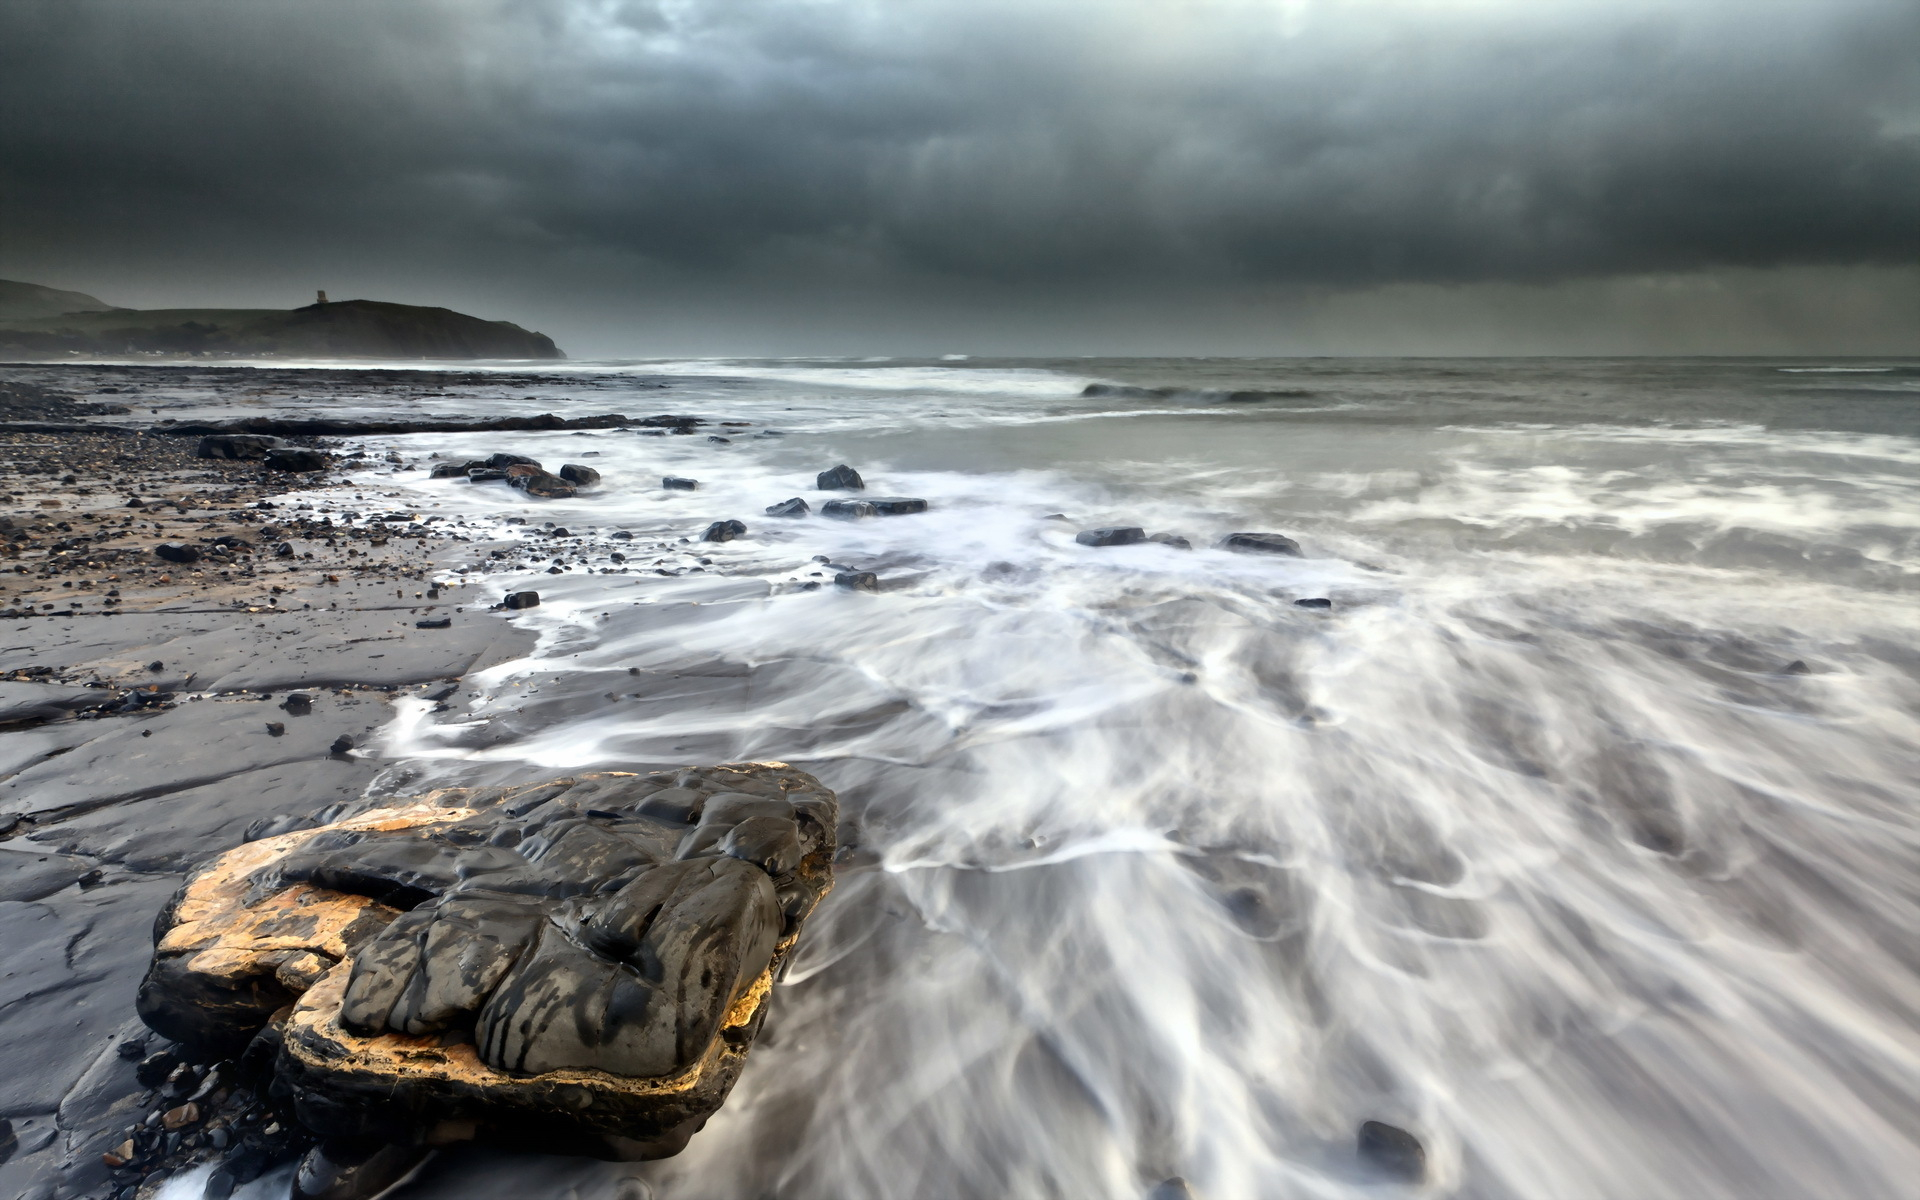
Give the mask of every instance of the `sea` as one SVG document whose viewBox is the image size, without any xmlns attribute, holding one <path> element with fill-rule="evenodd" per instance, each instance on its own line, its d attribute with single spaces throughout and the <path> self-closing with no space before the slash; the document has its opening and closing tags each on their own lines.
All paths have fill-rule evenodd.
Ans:
<svg viewBox="0 0 1920 1200">
<path fill-rule="evenodd" d="M 530 654 L 470 678 L 471 707 L 447 713 L 408 699 L 373 747 L 394 764 L 392 787 L 741 760 L 784 760 L 839 793 L 844 847 L 837 888 L 811 919 L 733 1098 L 681 1155 L 648 1165 L 460 1152 L 413 1185 L 419 1197 L 1301 1200 L 1892 1200 L 1920 1195 L 1920 360 L 1735 359 L 940 359 L 630 360 L 368 372 L 367 386 L 181 386 L 144 397 L 174 419 L 248 411 L 434 417 L 686 413 L 710 422 L 688 437 L 619 430 L 387 438 L 354 483 L 363 498 L 514 537 L 552 525 L 591 537 L 525 574 L 444 571 L 472 608 L 535 587 L 543 602 L 513 618 L 539 637 Z M 566 501 L 428 477 L 433 461 L 498 450 L 595 466 L 604 482 Z M 822 518 L 816 474 L 844 462 L 878 495 L 926 499 L 925 514 L 855 520 Z M 1411 1132 L 1425 1153 L 1424 1182 L 1399 1178 L 1355 1150 L 1369 1120 Z M 1284 534 L 1299 555 L 1239 554 L 1221 542 L 1243 531 Z M 1088 547 L 1077 533 L 1116 526 L 1182 539 Z M 748 529 L 730 543 L 678 542 L 728 518 Z M 614 530 L 672 552 L 609 557 Z M 875 573 L 877 593 L 833 586 L 849 570 Z M 795 496 L 815 515 L 766 515 Z"/>
</svg>

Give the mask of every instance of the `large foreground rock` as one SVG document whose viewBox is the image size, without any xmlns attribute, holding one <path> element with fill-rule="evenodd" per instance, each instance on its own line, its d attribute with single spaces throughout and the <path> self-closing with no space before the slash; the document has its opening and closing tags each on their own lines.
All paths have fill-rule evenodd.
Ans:
<svg viewBox="0 0 1920 1200">
<path fill-rule="evenodd" d="M 264 838 L 223 855 L 189 880 L 158 920 L 155 958 L 137 998 L 149 1026 L 205 1056 L 268 1055 L 301 1123 L 325 1140 L 427 1146 L 472 1139 L 539 1150 L 632 1159 L 675 1154 L 727 1096 L 766 1013 L 773 982 L 805 919 L 830 886 L 837 802 L 815 779 L 774 762 L 645 775 L 605 773 L 510 788 L 448 789 L 339 823 Z"/>
</svg>

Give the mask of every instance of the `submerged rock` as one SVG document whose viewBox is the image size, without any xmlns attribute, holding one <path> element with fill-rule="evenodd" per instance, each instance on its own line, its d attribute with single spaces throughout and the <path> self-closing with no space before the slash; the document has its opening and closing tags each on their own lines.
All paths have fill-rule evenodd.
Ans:
<svg viewBox="0 0 1920 1200">
<path fill-rule="evenodd" d="M 842 571 L 837 573 L 834 578 L 835 585 L 843 589 L 877 593 L 879 589 L 879 582 L 877 574 L 866 571 Z"/>
<path fill-rule="evenodd" d="M 747 527 L 741 521 L 730 519 L 711 523 L 703 534 L 701 540 L 705 542 L 727 542 L 746 535 Z"/>
<path fill-rule="evenodd" d="M 313 1188 L 343 1177 L 387 1144 L 415 1148 L 471 1139 L 493 1146 L 633 1160 L 675 1154 L 725 1098 L 766 1015 L 772 983 L 808 915 L 831 885 L 838 801 L 812 777 L 772 762 L 651 774 L 600 773 L 508 788 L 444 789 L 353 818 L 267 837 L 223 854 L 189 880 L 158 918 L 155 957 L 137 998 L 142 1019 L 196 1057 L 232 1056 L 267 1038 L 276 1094 L 286 1095 L 301 1124 L 323 1141 Z"/>
<path fill-rule="evenodd" d="M 1424 1148 L 1417 1138 L 1405 1130 L 1371 1119 L 1361 1125 L 1357 1137 L 1357 1153 L 1360 1159 L 1387 1174 L 1414 1183 L 1423 1181 L 1426 1173 L 1426 1158 Z"/>
<path fill-rule="evenodd" d="M 809 504 L 803 498 L 795 497 L 765 508 L 765 512 L 769 515 L 780 517 L 800 517 L 808 515 L 811 511 Z"/>
<path fill-rule="evenodd" d="M 1242 553 L 1260 553 L 1299 556 L 1301 552 L 1298 543 L 1283 535 L 1271 533 L 1241 532 L 1230 534 L 1219 543 L 1220 548 Z"/>
<path fill-rule="evenodd" d="M 433 467 L 430 473 L 430 478 L 460 478 L 469 477 L 472 471 L 489 469 L 487 460 L 474 459 L 456 463 L 440 463 Z"/>
<path fill-rule="evenodd" d="M 1096 547 L 1103 547 L 1134 544 L 1146 540 L 1145 531 L 1139 527 L 1107 527 L 1080 531 L 1075 539 L 1078 544 Z"/>
<path fill-rule="evenodd" d="M 928 505 L 924 499 L 900 497 L 876 497 L 856 500 L 831 500 L 822 505 L 821 514 L 825 516 L 846 519 L 856 519 L 883 516 L 908 515 L 927 511 Z"/>
<path fill-rule="evenodd" d="M 865 484 L 858 472 L 848 465 L 840 464 L 829 470 L 818 474 L 816 482 L 817 490 L 864 490 Z"/>
<path fill-rule="evenodd" d="M 601 482 L 601 475 L 596 469 L 578 464 L 563 464 L 558 473 L 561 479 L 580 487 L 588 487 L 596 485 Z"/>
<path fill-rule="evenodd" d="M 1333 603 L 1329 598 L 1319 597 L 1313 597 L 1293 600 L 1295 606 L 1304 608 L 1322 610 L 1329 610 L 1333 607 Z"/>
<path fill-rule="evenodd" d="M 697 489 L 698 485 L 697 481 L 689 478 L 668 476 L 662 479 L 662 488 L 668 490 L 681 490 L 692 491 Z"/>
<path fill-rule="evenodd" d="M 1151 542 L 1162 544 L 1175 549 L 1188 550 L 1192 549 L 1191 542 L 1185 537 L 1168 533 L 1158 533 L 1150 536 L 1147 540 Z"/>
</svg>

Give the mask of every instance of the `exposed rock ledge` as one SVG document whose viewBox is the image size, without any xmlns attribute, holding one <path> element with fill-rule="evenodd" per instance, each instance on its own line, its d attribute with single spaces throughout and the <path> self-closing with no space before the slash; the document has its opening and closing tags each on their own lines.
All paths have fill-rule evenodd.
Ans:
<svg viewBox="0 0 1920 1200">
<path fill-rule="evenodd" d="M 191 878 L 157 920 L 155 957 L 137 999 L 143 1020 L 196 1056 L 271 1061 L 276 1093 L 326 1149 L 379 1142 L 418 1149 L 481 1137 L 491 1144 L 622 1159 L 673 1155 L 723 1102 L 766 1015 L 772 986 L 808 915 L 831 886 L 837 799 L 814 778 L 777 763 L 746 763 L 644 776 L 607 772 L 511 788 L 447 789 L 329 825 L 275 834 L 225 853 Z"/>
</svg>

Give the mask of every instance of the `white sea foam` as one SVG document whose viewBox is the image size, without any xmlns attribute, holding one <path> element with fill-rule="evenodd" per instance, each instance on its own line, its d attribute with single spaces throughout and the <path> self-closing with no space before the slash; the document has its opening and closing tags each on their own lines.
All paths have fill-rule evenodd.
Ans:
<svg viewBox="0 0 1920 1200">
<path fill-rule="evenodd" d="M 604 541 L 554 575 L 490 576 L 470 593 L 535 585 L 544 602 L 514 619 L 541 634 L 533 655 L 469 677 L 475 712 L 453 724 L 413 701 L 384 734 L 383 752 L 439 779 L 769 757 L 795 762 L 841 792 L 852 854 L 808 931 L 735 1096 L 682 1155 L 638 1171 L 663 1197 L 1142 1196 L 1177 1174 L 1205 1198 L 1411 1195 L 1369 1174 L 1352 1152 L 1357 1124 L 1379 1118 L 1421 1134 L 1438 1194 L 1501 1200 L 1900 1196 L 1920 1174 L 1920 1013 L 1911 932 L 1920 923 L 1919 612 L 1920 442 L 1898 434 L 1707 426 L 1310 424 L 1167 409 L 1127 421 L 993 422 L 990 396 L 973 424 L 943 423 L 879 390 L 775 440 L 528 434 L 513 447 L 560 462 L 596 450 L 605 488 L 537 508 L 516 494 L 406 474 L 363 477 L 412 506 L 482 522 L 507 507 L 574 528 L 633 529 L 649 560 L 615 575 Z M 843 458 L 878 492 L 929 498 L 927 515 L 849 523 L 759 516 Z M 1304 558 L 1252 558 L 1211 548 L 1220 533 L 1264 527 L 1300 537 Z M 1074 531 L 1109 523 L 1182 533 L 1200 548 L 1079 546 Z M 874 596 L 827 587 L 815 555 L 876 570 L 895 586 Z M 745 519 L 748 538 L 706 547 L 673 541 L 725 516 Z M 579 1166 L 565 1186 L 600 1196 L 634 1170 Z M 665 472 L 701 478 L 694 494 L 654 488 Z"/>
</svg>

